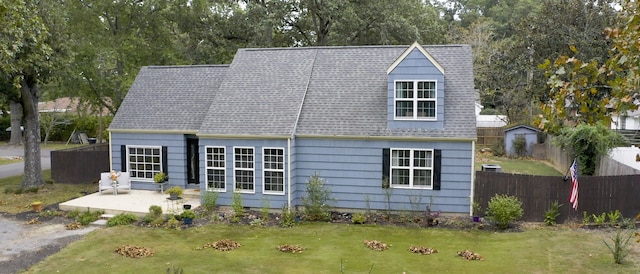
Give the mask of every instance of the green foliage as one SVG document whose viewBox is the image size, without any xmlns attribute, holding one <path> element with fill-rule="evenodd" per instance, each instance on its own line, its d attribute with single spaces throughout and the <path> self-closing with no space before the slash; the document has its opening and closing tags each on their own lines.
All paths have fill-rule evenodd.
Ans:
<svg viewBox="0 0 640 274">
<path fill-rule="evenodd" d="M 195 212 L 192 210 L 184 210 L 181 214 L 180 212 L 180 216 L 182 219 L 189 218 L 187 219 L 192 219 L 196 218 Z"/>
<path fill-rule="evenodd" d="M 599 215 L 593 214 L 592 216 L 596 225 L 603 225 L 605 223 L 606 219 L 606 212 L 603 212 L 603 213 Z"/>
<path fill-rule="evenodd" d="M 267 221 L 269 218 L 270 201 L 267 199 L 262 199 L 261 216 L 261 217 L 263 221 Z"/>
<path fill-rule="evenodd" d="M 284 205 L 282 209 L 280 225 L 283 227 L 290 227 L 295 225 L 295 213 L 289 208 L 285 206 Z"/>
<path fill-rule="evenodd" d="M 501 140 L 491 145 L 491 149 L 494 155 L 497 156 L 501 156 L 505 155 L 505 149 L 503 140 Z"/>
<path fill-rule="evenodd" d="M 176 216 L 171 215 L 169 219 L 167 221 L 165 225 L 165 228 L 170 229 L 180 230 L 180 222 L 174 217 Z"/>
<path fill-rule="evenodd" d="M 488 204 L 487 217 L 496 224 L 497 227 L 501 229 L 505 229 L 509 227 L 510 223 L 517 220 L 523 216 L 522 202 L 516 197 L 503 194 L 497 194 L 492 197 Z"/>
<path fill-rule="evenodd" d="M 556 219 L 560 214 L 560 208 L 562 205 L 557 200 L 553 202 L 552 201 L 551 207 L 545 212 L 545 216 L 544 221 L 548 226 L 551 226 L 556 224 Z"/>
<path fill-rule="evenodd" d="M 628 256 L 630 251 L 629 246 L 630 241 L 633 235 L 633 230 L 627 230 L 619 229 L 614 237 L 610 238 L 611 244 L 605 240 L 603 240 L 605 244 L 612 254 L 615 264 L 622 264 L 624 259 Z"/>
<path fill-rule="evenodd" d="M 612 226 L 614 226 L 618 224 L 618 222 L 622 217 L 621 213 L 619 210 L 615 210 L 608 213 L 607 212 L 607 216 L 609 220 L 609 224 Z"/>
<path fill-rule="evenodd" d="M 154 182 L 157 183 L 164 183 L 168 181 L 169 180 L 169 176 L 166 174 L 162 172 L 159 172 L 154 175 Z"/>
<path fill-rule="evenodd" d="M 203 206 L 208 212 L 212 212 L 215 208 L 217 204 L 217 201 L 219 194 L 218 192 L 211 191 L 207 191 L 202 194 L 201 193 L 202 198 L 202 202 L 201 206 Z"/>
<path fill-rule="evenodd" d="M 591 215 L 588 214 L 587 211 L 583 211 L 583 213 L 582 224 L 585 225 L 589 224 L 591 219 Z"/>
<path fill-rule="evenodd" d="M 521 136 L 518 136 L 512 140 L 512 146 L 517 156 L 520 157 L 526 156 L 527 152 L 527 145 L 525 137 Z"/>
<path fill-rule="evenodd" d="M 325 180 L 323 179 L 317 174 L 312 175 L 307 182 L 306 190 L 307 196 L 301 199 L 305 209 L 305 218 L 312 221 L 317 220 L 329 220 L 329 207 L 328 202 L 332 199 L 331 194 L 331 190 L 327 188 Z"/>
<path fill-rule="evenodd" d="M 361 213 L 354 213 L 352 216 L 352 223 L 357 224 L 364 224 L 367 220 L 367 218 L 365 214 Z"/>
<path fill-rule="evenodd" d="M 115 216 L 111 218 L 107 221 L 107 226 L 111 227 L 114 226 L 121 225 L 125 225 L 133 223 L 137 221 L 137 217 L 133 214 L 129 213 L 123 213 Z"/>
<path fill-rule="evenodd" d="M 624 143 L 624 138 L 618 133 L 613 131 L 604 125 L 599 123 L 594 125 L 581 124 L 574 128 L 562 128 L 559 134 L 554 140 L 555 144 L 559 145 L 562 149 L 570 149 L 576 155 L 578 162 L 580 174 L 589 175 L 594 175 L 599 159 L 607 154 L 610 149 Z"/>
<path fill-rule="evenodd" d="M 179 186 L 174 186 L 164 191 L 168 194 L 177 194 L 175 195 L 179 196 L 183 194 L 183 189 Z"/>
<path fill-rule="evenodd" d="M 232 208 L 234 211 L 234 215 L 233 217 L 235 222 L 239 221 L 240 217 L 244 216 L 245 213 L 242 199 L 242 195 L 240 191 L 236 190 L 233 194 L 232 199 Z"/>
<path fill-rule="evenodd" d="M 99 219 L 102 214 L 104 214 L 104 211 L 97 210 L 99 211 L 88 211 L 80 213 L 75 217 L 76 221 L 77 221 L 81 224 L 86 226 Z"/>
<path fill-rule="evenodd" d="M 163 211 L 161 206 L 155 205 L 151 205 L 149 208 L 149 214 L 150 214 L 155 217 L 160 216 L 162 215 Z"/>
</svg>

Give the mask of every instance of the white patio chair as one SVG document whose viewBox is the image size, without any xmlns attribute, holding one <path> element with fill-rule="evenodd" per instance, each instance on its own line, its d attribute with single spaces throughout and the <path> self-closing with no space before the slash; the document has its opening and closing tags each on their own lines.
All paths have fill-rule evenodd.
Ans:
<svg viewBox="0 0 640 274">
<path fill-rule="evenodd" d="M 117 190 L 127 190 L 129 193 L 131 189 L 131 183 L 130 176 L 128 172 L 121 172 L 120 176 L 118 176 L 118 183 Z"/>
<path fill-rule="evenodd" d="M 99 182 L 99 193 L 102 194 L 102 191 L 105 190 L 111 190 L 112 192 L 114 191 L 114 187 L 113 187 L 111 178 L 110 177 L 110 172 L 102 172 L 101 174 L 101 178 Z"/>
</svg>

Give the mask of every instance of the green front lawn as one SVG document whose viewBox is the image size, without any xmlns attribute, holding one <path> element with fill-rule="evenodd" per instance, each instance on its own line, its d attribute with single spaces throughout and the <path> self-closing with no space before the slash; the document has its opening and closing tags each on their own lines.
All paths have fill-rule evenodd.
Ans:
<svg viewBox="0 0 640 274">
<path fill-rule="evenodd" d="M 308 223 L 289 228 L 243 226 L 237 225 L 211 225 L 179 231 L 160 228 L 155 229 L 125 226 L 100 229 L 89 234 L 81 241 L 76 242 L 31 268 L 28 273 L 165 273 L 168 267 L 182 268 L 186 273 L 446 273 L 639 273 L 640 265 L 637 261 L 629 261 L 623 265 L 615 265 L 609 252 L 603 242 L 604 233 L 566 228 L 554 229 L 546 228 L 529 230 L 524 232 L 503 232 L 412 228 L 316 223 Z M 156 251 L 154 256 L 143 258 L 128 258 L 113 252 L 122 245 L 136 245 Z M 235 250 L 223 252 L 210 248 L 200 249 L 203 245 L 227 238 L 240 243 L 241 247 Z M 378 240 L 390 245 L 389 250 L 375 252 L 364 245 L 363 240 Z M 457 255 L 457 251 L 471 250 L 485 257 L 484 261 L 467 261 Z M 406 250 L 411 246 L 423 246 L 437 249 L 439 253 L 428 255 L 419 255 Z M 298 245 L 306 249 L 300 254 L 285 253 L 275 249 L 280 244 Z M 627 259 L 637 260 L 637 254 L 633 254 Z"/>
</svg>

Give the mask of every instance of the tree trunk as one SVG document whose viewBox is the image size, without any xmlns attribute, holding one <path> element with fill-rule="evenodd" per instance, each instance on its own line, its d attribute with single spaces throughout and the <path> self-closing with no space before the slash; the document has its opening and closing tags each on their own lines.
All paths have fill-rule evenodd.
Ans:
<svg viewBox="0 0 640 274">
<path fill-rule="evenodd" d="M 40 143 L 40 129 L 38 111 L 39 90 L 34 76 L 29 75 L 25 75 L 25 80 L 21 80 L 21 102 L 23 110 L 24 130 L 25 134 L 24 159 L 24 172 L 22 184 L 22 188 L 27 189 L 37 187 L 44 185 L 44 180 L 42 174 L 41 160 Z"/>
<path fill-rule="evenodd" d="M 21 131 L 22 109 L 21 104 L 18 102 L 10 101 L 11 129 L 11 134 L 9 144 L 12 145 L 22 145 L 22 129 Z"/>
</svg>

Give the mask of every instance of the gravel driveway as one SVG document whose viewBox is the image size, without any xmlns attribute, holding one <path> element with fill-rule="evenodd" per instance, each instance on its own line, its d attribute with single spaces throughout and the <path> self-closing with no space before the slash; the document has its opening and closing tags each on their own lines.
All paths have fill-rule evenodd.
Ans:
<svg viewBox="0 0 640 274">
<path fill-rule="evenodd" d="M 69 219 L 63 217 L 39 218 L 43 220 L 37 224 L 27 224 L 27 221 L 36 217 L 34 212 L 15 215 L 5 214 L 0 214 L 0 241 L 1 245 L 0 256 L 0 273 L 15 273 L 26 269 L 67 246 L 68 244 L 80 239 L 86 234 L 101 227 L 98 226 L 89 226 L 82 229 L 74 230 L 67 230 L 65 224 L 70 222 Z"/>
</svg>

